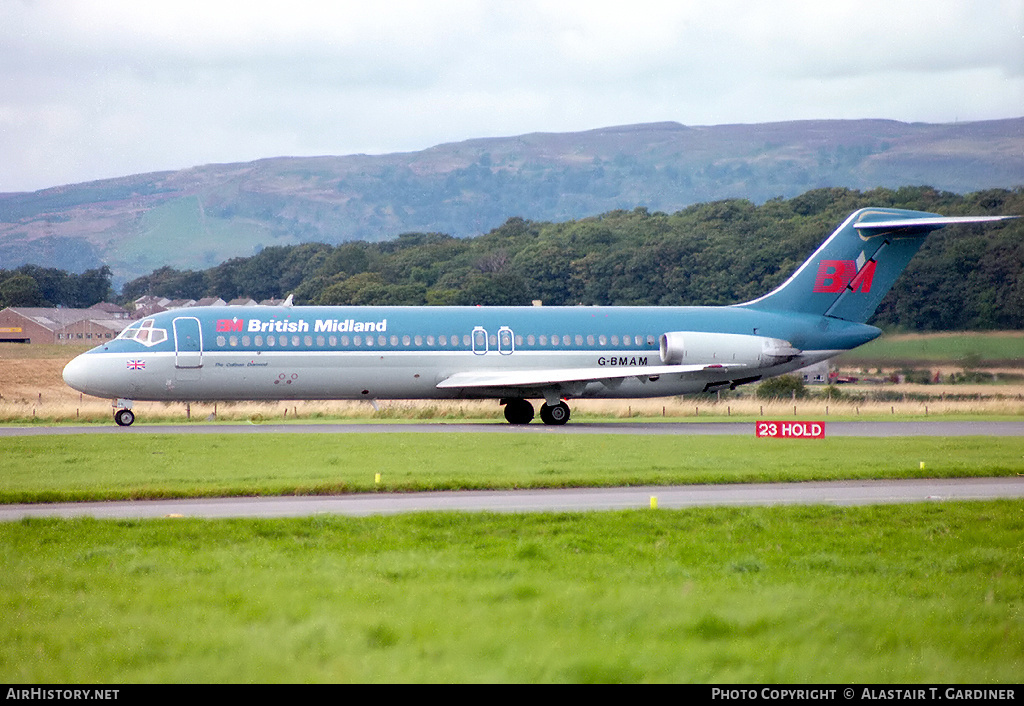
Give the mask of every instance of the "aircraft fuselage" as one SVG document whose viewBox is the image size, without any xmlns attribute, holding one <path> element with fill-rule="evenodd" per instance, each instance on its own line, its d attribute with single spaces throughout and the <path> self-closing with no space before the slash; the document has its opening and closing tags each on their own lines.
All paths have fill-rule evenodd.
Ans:
<svg viewBox="0 0 1024 706">
<path fill-rule="evenodd" d="M 650 374 L 607 382 L 595 380 L 580 386 L 571 397 L 642 397 L 674 395 L 703 390 L 708 384 L 786 373 L 874 339 L 881 332 L 875 327 L 819 316 L 765 313 L 737 307 L 224 307 L 175 310 L 148 317 L 146 340 L 118 338 L 87 353 L 68 366 L 64 376 L 73 387 L 94 396 L 142 400 L 421 399 L 509 397 L 508 388 L 441 388 L 437 385 L 454 374 L 474 371 L 570 368 L 607 369 L 611 377 L 620 368 L 647 368 Z M 740 334 L 788 341 L 801 353 L 779 365 L 709 368 L 702 374 L 659 374 L 663 364 L 658 344 L 662 334 L 672 331 Z M 698 362 L 710 366 L 736 363 L 727 349 Z M 542 390 L 520 389 L 513 396 L 542 397 Z"/>
</svg>

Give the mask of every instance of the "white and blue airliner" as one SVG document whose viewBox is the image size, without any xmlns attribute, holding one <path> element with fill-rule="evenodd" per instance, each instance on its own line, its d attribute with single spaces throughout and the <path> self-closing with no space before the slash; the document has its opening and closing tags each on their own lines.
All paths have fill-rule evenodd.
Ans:
<svg viewBox="0 0 1024 706">
<path fill-rule="evenodd" d="M 82 393 L 114 400 L 114 420 L 123 427 L 133 423 L 132 401 L 200 401 L 322 399 L 445 399 L 490 398 L 500 401 L 508 423 L 525 425 L 534 419 L 533 400 L 543 400 L 539 415 L 545 424 L 562 425 L 570 418 L 569 398 L 653 398 L 734 387 L 796 370 L 873 340 L 881 330 L 866 323 L 929 232 L 950 224 L 994 222 L 1013 216 L 953 217 L 898 209 L 866 208 L 853 213 L 779 288 L 753 301 L 722 307 L 307 307 L 286 305 L 269 307 L 208 307 L 161 312 L 133 323 L 115 339 L 74 358 L 62 372 L 66 383 Z"/>
</svg>

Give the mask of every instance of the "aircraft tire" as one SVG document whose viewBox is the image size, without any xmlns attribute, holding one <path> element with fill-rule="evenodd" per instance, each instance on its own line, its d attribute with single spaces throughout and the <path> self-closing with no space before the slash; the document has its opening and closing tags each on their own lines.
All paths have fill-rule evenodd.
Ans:
<svg viewBox="0 0 1024 706">
<path fill-rule="evenodd" d="M 135 415 L 130 409 L 119 409 L 114 414 L 114 419 L 117 424 L 124 427 L 131 426 L 135 420 Z"/>
<path fill-rule="evenodd" d="M 543 422 L 548 425 L 563 425 L 567 423 L 571 415 L 570 409 L 565 402 L 559 402 L 557 405 L 551 406 L 545 403 L 541 408 L 540 415 Z"/>
<path fill-rule="evenodd" d="M 530 401 L 519 399 L 509 401 L 505 404 L 504 415 L 506 419 L 510 424 L 517 425 L 523 425 L 528 424 L 534 419 L 534 409 Z"/>
</svg>

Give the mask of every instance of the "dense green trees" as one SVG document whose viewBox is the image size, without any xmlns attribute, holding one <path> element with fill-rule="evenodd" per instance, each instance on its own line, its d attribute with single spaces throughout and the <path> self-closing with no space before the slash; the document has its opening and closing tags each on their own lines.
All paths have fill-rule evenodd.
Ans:
<svg viewBox="0 0 1024 706">
<path fill-rule="evenodd" d="M 17 306 L 59 306 L 84 308 L 112 298 L 113 294 L 111 287 L 112 274 L 108 266 L 104 266 L 77 274 L 54 268 L 44 268 L 33 265 L 25 265 L 13 270 L 0 269 L 0 307 Z"/>
<path fill-rule="evenodd" d="M 253 257 L 233 259 L 201 273 L 164 268 L 124 285 L 125 299 L 149 293 L 172 297 L 282 297 L 294 292 L 297 303 L 330 304 L 458 304 L 475 305 L 528 304 L 537 298 L 547 305 L 719 305 L 752 299 L 780 284 L 852 210 L 866 206 L 887 206 L 936 212 L 949 215 L 1024 214 L 1024 190 L 993 190 L 962 196 L 925 187 L 861 191 L 833 188 L 812 191 L 790 200 L 774 199 L 759 206 L 742 199 L 699 204 L 672 214 L 637 208 L 561 223 L 541 223 L 514 218 L 487 234 L 466 240 L 435 233 L 404 234 L 384 243 L 349 242 L 335 247 L 316 243 L 266 249 Z M 1024 329 L 1024 220 L 989 225 L 949 227 L 932 234 L 880 307 L 874 324 L 913 330 L 996 328 Z"/>
</svg>

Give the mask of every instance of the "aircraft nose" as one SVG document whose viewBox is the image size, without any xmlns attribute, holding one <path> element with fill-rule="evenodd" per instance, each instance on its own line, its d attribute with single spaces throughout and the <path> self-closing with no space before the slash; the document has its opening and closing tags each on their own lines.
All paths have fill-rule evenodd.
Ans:
<svg viewBox="0 0 1024 706">
<path fill-rule="evenodd" d="M 84 360 L 85 356 L 80 355 L 68 362 L 63 371 L 63 378 L 66 384 L 75 389 L 84 393 L 88 376 L 88 361 Z"/>
</svg>

